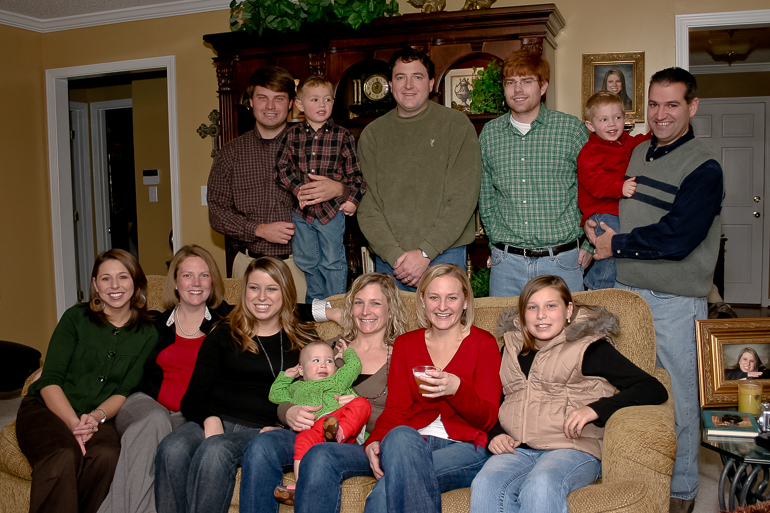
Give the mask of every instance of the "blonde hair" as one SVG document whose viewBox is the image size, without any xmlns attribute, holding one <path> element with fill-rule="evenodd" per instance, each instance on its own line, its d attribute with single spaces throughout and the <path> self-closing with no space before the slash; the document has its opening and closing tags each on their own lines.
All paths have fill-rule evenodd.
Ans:
<svg viewBox="0 0 770 513">
<path fill-rule="evenodd" d="M 396 337 L 406 332 L 407 324 L 407 314 L 393 276 L 381 273 L 367 273 L 356 278 L 346 296 L 341 316 L 342 338 L 349 341 L 355 340 L 359 332 L 353 317 L 353 304 L 356 296 L 368 285 L 377 284 L 385 297 L 388 304 L 389 315 L 385 335 L 385 341 L 388 345 L 392 345 Z"/>
<path fill-rule="evenodd" d="M 303 92 L 306 87 L 310 87 L 327 86 L 330 90 L 333 97 L 334 91 L 333 84 L 324 77 L 319 75 L 310 75 L 300 81 L 297 87 L 297 97 Z"/>
<path fill-rule="evenodd" d="M 174 256 L 170 263 L 162 295 L 162 304 L 164 309 L 172 308 L 178 305 L 180 300 L 176 284 L 177 274 L 182 263 L 187 259 L 191 257 L 198 257 L 204 260 L 209 269 L 209 273 L 211 278 L 211 290 L 206 302 L 207 306 L 213 309 L 219 307 L 224 297 L 224 286 L 222 278 L 217 265 L 212 255 L 205 249 L 197 245 L 184 245 Z"/>
<path fill-rule="evenodd" d="M 241 347 L 242 351 L 249 351 L 258 355 L 260 349 L 253 339 L 258 331 L 259 322 L 250 309 L 246 305 L 246 294 L 248 286 L 248 281 L 252 273 L 256 271 L 262 271 L 277 283 L 282 297 L 282 303 L 279 315 L 279 321 L 284 332 L 291 342 L 290 351 L 301 347 L 310 342 L 319 339 L 313 328 L 312 324 L 301 322 L 297 311 L 296 288 L 290 270 L 282 260 L 268 256 L 263 256 L 250 262 L 242 279 L 240 300 L 226 319 L 230 324 L 233 338 Z"/>
<path fill-rule="evenodd" d="M 622 99 L 616 94 L 606 90 L 602 90 L 590 96 L 586 102 L 584 113 L 584 121 L 590 121 L 593 116 L 597 108 L 607 105 L 619 105 L 622 112 L 624 109 L 624 104 Z"/>
<path fill-rule="evenodd" d="M 473 291 L 469 280 L 465 271 L 460 267 L 454 264 L 443 263 L 428 268 L 421 278 L 417 288 L 417 301 L 415 301 L 416 312 L 418 323 L 422 328 L 429 328 L 433 326 L 428 319 L 424 310 L 422 299 L 426 290 L 432 281 L 437 278 L 447 276 L 454 277 L 460 282 L 467 304 L 465 309 L 461 318 L 461 322 L 464 326 L 464 330 L 468 330 L 473 323 L 475 318 L 474 301 Z"/>
<path fill-rule="evenodd" d="M 561 277 L 550 275 L 541 275 L 529 281 L 523 288 L 519 298 L 519 320 L 523 337 L 523 346 L 520 354 L 525 355 L 532 351 L 536 351 L 536 344 L 534 338 L 527 329 L 526 324 L 526 307 L 533 295 L 543 289 L 548 288 L 552 288 L 558 292 L 566 308 L 570 303 L 574 303 L 569 288 L 566 283 Z"/>
</svg>

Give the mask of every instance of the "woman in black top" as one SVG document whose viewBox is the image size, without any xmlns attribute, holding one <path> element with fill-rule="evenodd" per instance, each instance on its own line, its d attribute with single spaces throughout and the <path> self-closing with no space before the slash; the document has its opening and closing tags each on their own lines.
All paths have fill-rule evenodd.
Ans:
<svg viewBox="0 0 770 513">
<path fill-rule="evenodd" d="M 203 341 L 188 388 L 181 403 L 181 410 L 188 422 L 167 436 L 158 447 L 156 458 L 155 496 L 157 512 L 227 512 L 233 492 L 235 476 L 245 447 L 261 428 L 278 424 L 277 409 L 268 399 L 269 389 L 279 372 L 298 364 L 299 348 L 318 337 L 310 326 L 300 320 L 296 303 L 296 291 L 290 271 L 284 262 L 272 257 L 262 257 L 250 262 L 243 279 L 241 297 L 231 314 Z"/>
</svg>

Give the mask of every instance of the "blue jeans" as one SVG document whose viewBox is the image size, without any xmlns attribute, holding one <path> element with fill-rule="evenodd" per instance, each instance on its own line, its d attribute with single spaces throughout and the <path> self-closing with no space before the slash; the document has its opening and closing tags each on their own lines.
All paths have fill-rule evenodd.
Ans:
<svg viewBox="0 0 770 513">
<path fill-rule="evenodd" d="M 587 290 L 596 290 L 601 289 L 614 288 L 616 276 L 616 263 L 614 258 L 610 257 L 602 260 L 594 260 L 592 265 L 585 275 L 584 283 Z M 595 214 L 589 218 L 593 220 L 597 223 L 595 230 L 597 236 L 603 235 L 604 231 L 600 226 L 600 222 L 603 222 L 618 234 L 620 231 L 619 217 L 611 214 Z"/>
<path fill-rule="evenodd" d="M 441 494 L 448 491 L 469 487 L 474 478 L 489 457 L 483 446 L 476 446 L 471 442 L 458 442 L 430 436 L 424 436 L 409 426 L 398 426 L 389 432 L 383 440 L 380 449 L 380 466 L 385 474 L 377 483 L 366 501 L 365 513 L 384 513 L 388 512 L 411 513 L 441 513 Z"/>
<path fill-rule="evenodd" d="M 208 513 L 227 512 L 233 495 L 236 474 L 245 447 L 260 431 L 256 428 L 252 428 L 224 421 L 224 434 L 205 438 L 203 428 L 195 422 L 187 422 L 163 439 L 157 450 L 155 462 L 155 490 L 156 508 L 158 513 L 176 513 L 195 512 Z"/>
<path fill-rule="evenodd" d="M 689 500 L 696 496 L 698 489 L 698 454 L 700 438 L 699 429 L 700 417 L 698 389 L 695 319 L 707 319 L 707 303 L 705 298 L 680 296 L 626 286 L 616 281 L 615 287 L 637 292 L 648 302 L 653 315 L 657 346 L 657 358 L 656 365 L 665 369 L 671 376 L 675 413 L 677 444 L 677 451 L 671 483 L 671 497 Z"/>
<path fill-rule="evenodd" d="M 340 511 L 341 501 L 341 483 L 346 479 L 357 476 L 373 476 L 369 463 L 362 446 L 351 443 L 329 443 L 315 445 L 309 449 L 302 460 L 300 477 L 297 483 L 294 508 L 296 513 L 335 513 Z M 296 433 L 289 430 L 274 430 L 253 439 L 245 451 L 242 463 L 242 476 L 240 492 L 240 513 L 277 513 L 279 506 L 273 495 L 274 487 L 282 482 L 284 472 L 292 471 L 294 444 Z"/>
<path fill-rule="evenodd" d="M 537 276 L 546 275 L 562 276 L 571 292 L 583 291 L 583 268 L 578 262 L 579 251 L 577 247 L 573 250 L 565 251 L 554 256 L 536 257 L 526 257 L 505 252 L 495 247 L 491 247 L 490 296 L 495 297 L 510 297 L 519 296 L 526 283 Z"/>
<path fill-rule="evenodd" d="M 471 513 L 516 513 L 520 511 L 528 513 L 568 513 L 567 497 L 570 492 L 593 483 L 601 474 L 601 462 L 590 454 L 572 449 L 540 450 L 525 448 L 517 448 L 515 454 L 507 454 L 494 455 L 489 459 L 473 481 L 471 488 Z"/>
<path fill-rule="evenodd" d="M 466 269 L 466 246 L 460 246 L 459 247 L 451 248 L 438 255 L 434 260 L 430 262 L 429 267 L 442 263 L 448 263 L 458 265 L 464 270 Z M 394 271 L 392 266 L 384 261 L 378 256 L 375 257 L 375 266 L 376 272 L 394 275 Z M 415 292 L 416 288 L 405 285 L 401 281 L 396 278 L 395 281 L 398 288 L 405 291 Z"/>
<path fill-rule="evenodd" d="M 347 263 L 344 246 L 345 216 L 340 210 L 325 226 L 317 219 L 309 223 L 293 212 L 292 219 L 296 231 L 292 239 L 292 250 L 295 264 L 305 275 L 307 290 L 305 302 L 310 304 L 313 299 L 324 299 L 333 295 L 345 293 L 347 286 Z"/>
</svg>

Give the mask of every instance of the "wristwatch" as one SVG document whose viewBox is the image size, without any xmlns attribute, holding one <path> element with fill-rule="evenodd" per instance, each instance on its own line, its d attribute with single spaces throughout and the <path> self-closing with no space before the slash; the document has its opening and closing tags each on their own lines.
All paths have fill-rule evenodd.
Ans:
<svg viewBox="0 0 770 513">
<path fill-rule="evenodd" d="M 421 250 L 421 253 L 424 258 L 428 258 L 429 260 L 429 257 L 426 252 Z"/>
</svg>

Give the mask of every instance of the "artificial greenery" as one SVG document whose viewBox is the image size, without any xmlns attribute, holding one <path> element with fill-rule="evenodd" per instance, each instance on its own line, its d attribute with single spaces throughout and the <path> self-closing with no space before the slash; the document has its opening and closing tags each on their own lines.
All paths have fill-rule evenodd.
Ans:
<svg viewBox="0 0 770 513">
<path fill-rule="evenodd" d="M 475 298 L 486 297 L 489 295 L 489 286 L 490 268 L 476 268 L 472 273 L 470 280 L 473 293 Z"/>
<path fill-rule="evenodd" d="M 231 15 L 230 26 L 232 31 L 244 31 L 261 34 L 265 28 L 283 32 L 291 30 L 298 31 L 303 24 L 319 22 L 332 23 L 341 23 L 356 29 L 378 17 L 398 15 L 399 6 L 396 0 L 301 0 L 297 1 L 283 0 L 232 0 L 230 4 Z"/>
<path fill-rule="evenodd" d="M 489 62 L 486 69 L 480 69 L 473 67 L 474 72 L 477 76 L 473 81 L 469 99 L 471 103 L 470 108 L 472 114 L 481 114 L 485 113 L 498 114 L 503 114 L 507 111 L 501 79 L 501 65 L 494 60 Z"/>
</svg>

